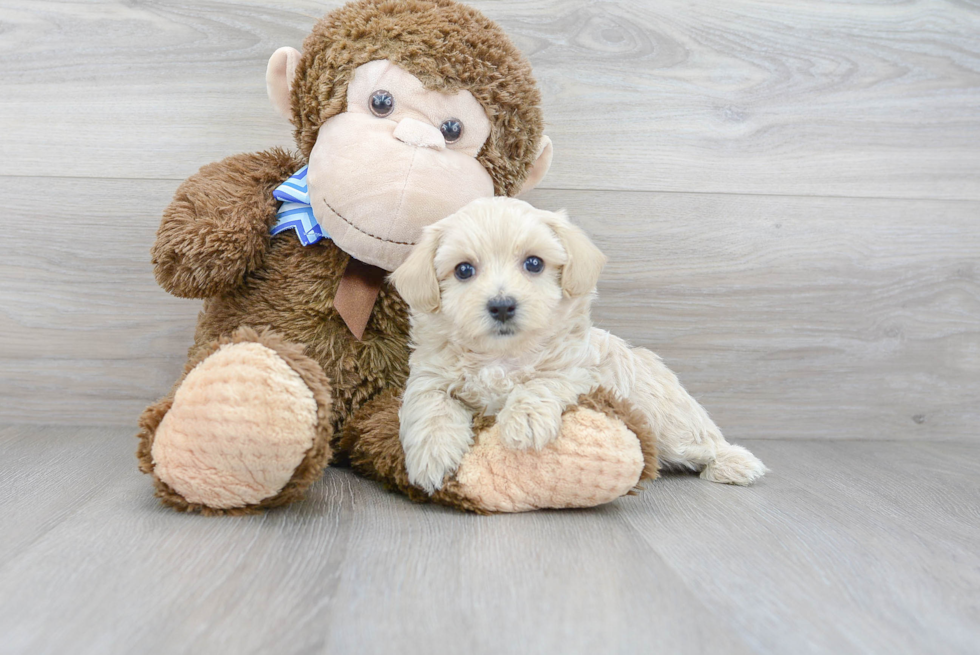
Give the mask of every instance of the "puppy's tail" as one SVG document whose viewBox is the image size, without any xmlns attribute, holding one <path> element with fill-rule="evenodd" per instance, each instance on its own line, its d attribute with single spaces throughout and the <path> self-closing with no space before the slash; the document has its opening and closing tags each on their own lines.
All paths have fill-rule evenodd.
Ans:
<svg viewBox="0 0 980 655">
<path fill-rule="evenodd" d="M 647 418 L 653 430 L 661 463 L 669 467 L 680 468 L 702 472 L 701 477 L 711 481 L 743 485 L 752 484 L 768 470 L 761 461 L 744 448 L 727 442 L 721 431 L 705 410 L 683 387 L 677 377 L 655 353 L 643 348 L 632 348 L 631 353 L 634 359 L 635 377 L 630 399 Z"/>
</svg>

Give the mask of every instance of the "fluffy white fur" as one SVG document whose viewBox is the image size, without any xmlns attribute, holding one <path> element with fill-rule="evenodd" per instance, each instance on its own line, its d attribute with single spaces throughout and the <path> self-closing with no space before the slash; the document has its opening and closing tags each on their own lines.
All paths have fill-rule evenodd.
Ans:
<svg viewBox="0 0 980 655">
<path fill-rule="evenodd" d="M 601 385 L 630 400 L 647 416 L 655 434 L 662 464 L 700 470 L 702 479 L 746 486 L 765 474 L 767 468 L 745 448 L 729 444 L 703 408 L 685 391 L 674 374 L 649 350 L 631 347 L 620 338 L 592 326 L 589 309 L 605 256 L 563 213 L 546 212 L 514 198 L 477 199 L 454 214 L 426 228 L 422 239 L 391 278 L 411 308 L 413 352 L 410 359 L 411 370 L 400 411 L 400 435 L 410 481 L 431 493 L 456 469 L 473 442 L 472 421 L 475 410 L 495 415 L 505 444 L 515 448 L 542 448 L 559 434 L 562 411 L 583 394 Z M 488 301 L 505 296 L 515 299 L 514 318 L 502 324 L 490 315 Z M 454 273 L 459 263 L 471 263 L 477 272 L 469 279 L 459 280 Z M 541 273 L 529 273 L 523 265 L 530 255 L 545 261 Z"/>
</svg>

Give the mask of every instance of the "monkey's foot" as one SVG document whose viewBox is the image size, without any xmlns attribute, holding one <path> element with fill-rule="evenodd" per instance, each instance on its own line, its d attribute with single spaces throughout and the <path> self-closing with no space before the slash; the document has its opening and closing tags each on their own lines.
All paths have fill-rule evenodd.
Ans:
<svg viewBox="0 0 980 655">
<path fill-rule="evenodd" d="M 405 456 L 399 438 L 398 414 L 401 393 L 390 388 L 361 407 L 346 424 L 340 447 L 349 454 L 352 467 L 357 471 L 407 495 L 417 502 L 434 502 L 480 513 L 529 511 L 534 509 L 589 507 L 606 503 L 631 492 L 641 480 L 657 478 L 658 460 L 654 435 L 640 412 L 601 389 L 580 398 L 578 405 L 565 411 L 559 436 L 541 450 L 515 450 L 505 447 L 492 420 L 479 419 L 473 424 L 477 442 L 463 460 L 454 477 L 431 496 L 409 482 L 405 466 Z"/>
<path fill-rule="evenodd" d="M 140 447 L 138 451 L 142 471 L 153 474 L 158 496 L 167 504 L 182 511 L 203 511 L 207 513 L 242 513 L 283 504 L 301 498 L 309 485 L 320 476 L 329 458 L 331 391 L 320 365 L 304 355 L 300 346 L 286 343 L 271 332 L 258 333 L 243 327 L 227 338 L 221 339 L 187 365 L 185 375 L 171 395 L 148 408 L 141 418 Z"/>
<path fill-rule="evenodd" d="M 581 405 L 564 413 L 559 437 L 540 450 L 514 450 L 503 445 L 496 424 L 479 434 L 478 442 L 462 461 L 456 476 L 453 491 L 467 498 L 482 510 L 494 512 L 517 512 L 545 508 L 581 508 L 604 504 L 628 493 L 638 484 L 645 469 L 644 453 L 639 438 L 624 422 L 604 408 L 588 408 Z"/>
</svg>

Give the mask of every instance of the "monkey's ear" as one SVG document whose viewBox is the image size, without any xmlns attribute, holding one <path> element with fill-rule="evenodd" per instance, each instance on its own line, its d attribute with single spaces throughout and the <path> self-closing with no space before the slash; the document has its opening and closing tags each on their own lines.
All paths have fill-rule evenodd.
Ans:
<svg viewBox="0 0 980 655">
<path fill-rule="evenodd" d="M 390 278 L 398 292 L 413 310 L 429 313 L 437 311 L 440 306 L 440 287 L 435 268 L 434 261 L 440 240 L 441 233 L 437 225 L 430 225 L 424 229 L 420 240 L 412 249 L 406 260 L 391 274 Z"/>
<path fill-rule="evenodd" d="M 553 146 L 549 137 L 544 135 L 535 161 L 532 165 L 525 181 L 517 195 L 520 196 L 536 187 L 544 177 L 548 171 L 552 162 L 553 154 Z"/>
<path fill-rule="evenodd" d="M 301 54 L 293 47 L 281 47 L 273 53 L 268 63 L 266 75 L 267 92 L 272 103 L 279 114 L 288 120 L 292 121 L 291 90 L 295 73 Z"/>
<path fill-rule="evenodd" d="M 562 269 L 561 284 L 564 295 L 571 297 L 583 296 L 591 292 L 597 284 L 601 271 L 607 260 L 606 256 L 594 244 L 582 229 L 572 223 L 563 210 L 556 213 L 548 212 L 551 218 L 547 221 L 562 243 L 568 258 Z"/>
</svg>

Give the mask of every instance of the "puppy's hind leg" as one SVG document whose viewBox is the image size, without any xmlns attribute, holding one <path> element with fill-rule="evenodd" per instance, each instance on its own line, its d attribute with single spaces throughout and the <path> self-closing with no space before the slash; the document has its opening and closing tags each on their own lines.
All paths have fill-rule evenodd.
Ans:
<svg viewBox="0 0 980 655">
<path fill-rule="evenodd" d="M 750 485 L 763 476 L 767 469 L 762 462 L 743 447 L 728 443 L 702 406 L 685 391 L 675 374 L 667 368 L 656 354 L 644 348 L 634 348 L 630 351 L 635 358 L 635 380 L 629 397 L 647 417 L 657 439 L 657 447 L 661 462 L 669 467 L 686 468 L 700 472 L 700 478 L 714 482 L 742 485 Z"/>
</svg>

